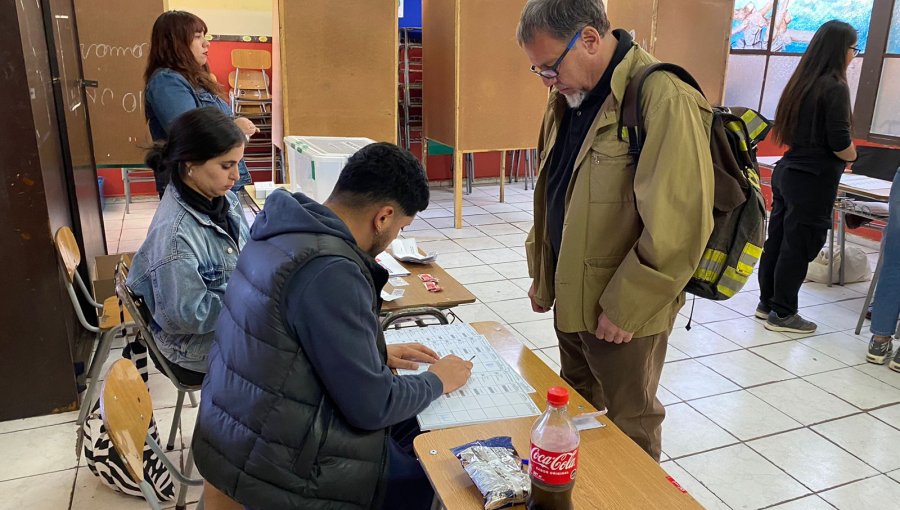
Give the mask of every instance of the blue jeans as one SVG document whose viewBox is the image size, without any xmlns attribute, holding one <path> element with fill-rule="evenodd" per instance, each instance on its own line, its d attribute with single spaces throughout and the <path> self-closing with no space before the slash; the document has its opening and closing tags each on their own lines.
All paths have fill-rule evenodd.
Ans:
<svg viewBox="0 0 900 510">
<path fill-rule="evenodd" d="M 385 499 L 382 509 L 387 510 L 429 510 L 434 496 L 434 492 L 428 479 L 413 450 L 413 441 L 421 432 L 414 417 L 392 427 L 388 450 L 389 458 L 388 480 Z"/>
<path fill-rule="evenodd" d="M 891 189 L 889 204 L 889 219 L 884 234 L 883 258 L 882 267 L 874 297 L 870 330 L 873 335 L 884 336 L 890 336 L 894 334 L 897 328 L 897 322 L 900 315 L 900 169 L 899 167 Z"/>
</svg>

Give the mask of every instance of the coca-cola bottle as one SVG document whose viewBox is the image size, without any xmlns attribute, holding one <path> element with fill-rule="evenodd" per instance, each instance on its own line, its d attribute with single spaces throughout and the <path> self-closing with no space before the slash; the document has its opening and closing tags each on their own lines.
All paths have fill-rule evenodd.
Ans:
<svg viewBox="0 0 900 510">
<path fill-rule="evenodd" d="M 569 510 L 573 508 L 572 499 L 572 490 L 575 482 L 578 456 L 579 434 L 567 411 L 569 396 L 565 388 L 553 387 L 548 390 L 547 400 L 548 404 L 547 410 L 537 421 L 532 429 L 529 468 L 531 483 L 531 489 L 527 502 L 527 510 Z"/>
</svg>

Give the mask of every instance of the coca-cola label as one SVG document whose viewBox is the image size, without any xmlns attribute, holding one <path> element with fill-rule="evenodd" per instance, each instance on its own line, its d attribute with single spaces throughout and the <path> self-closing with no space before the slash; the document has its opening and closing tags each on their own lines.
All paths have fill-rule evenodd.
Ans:
<svg viewBox="0 0 900 510">
<path fill-rule="evenodd" d="M 578 448 L 565 452 L 555 452 L 544 450 L 532 443 L 529 463 L 531 476 L 544 483 L 550 485 L 565 485 L 575 481 L 578 458 Z"/>
</svg>

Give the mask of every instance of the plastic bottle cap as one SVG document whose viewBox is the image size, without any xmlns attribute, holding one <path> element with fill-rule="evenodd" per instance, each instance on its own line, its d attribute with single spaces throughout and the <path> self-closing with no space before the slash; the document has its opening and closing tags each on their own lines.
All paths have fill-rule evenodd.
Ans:
<svg viewBox="0 0 900 510">
<path fill-rule="evenodd" d="M 567 404 L 569 400 L 569 395 L 567 389 L 560 387 L 552 387 L 548 389 L 547 400 L 550 405 L 557 406 L 563 406 Z"/>
</svg>

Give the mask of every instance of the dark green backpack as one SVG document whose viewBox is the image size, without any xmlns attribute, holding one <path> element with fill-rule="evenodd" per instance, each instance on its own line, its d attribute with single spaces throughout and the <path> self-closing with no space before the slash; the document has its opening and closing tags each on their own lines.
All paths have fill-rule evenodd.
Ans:
<svg viewBox="0 0 900 510">
<path fill-rule="evenodd" d="M 710 139 L 715 185 L 713 218 L 714 227 L 698 268 L 685 288 L 686 292 L 711 300 L 726 300 L 738 293 L 748 280 L 760 257 L 765 236 L 766 213 L 760 182 L 756 151 L 757 144 L 765 138 L 771 128 L 770 122 L 753 109 L 715 107 Z M 627 136 L 629 152 L 637 166 L 644 139 L 641 105 L 641 88 L 651 74 L 658 71 L 670 72 L 702 94 L 702 90 L 694 78 L 684 69 L 674 64 L 658 63 L 646 66 L 637 73 L 629 84 L 624 95 L 620 122 L 619 137 Z"/>
</svg>

